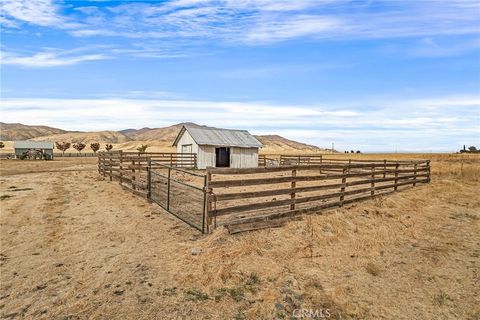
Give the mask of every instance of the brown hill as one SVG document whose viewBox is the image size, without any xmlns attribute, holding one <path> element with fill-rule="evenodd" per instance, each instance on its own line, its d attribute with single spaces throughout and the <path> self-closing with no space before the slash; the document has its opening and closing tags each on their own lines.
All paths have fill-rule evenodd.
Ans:
<svg viewBox="0 0 480 320">
<path fill-rule="evenodd" d="M 104 143 L 114 143 L 112 144 L 128 142 L 132 140 L 123 134 L 115 131 L 100 131 L 96 132 L 66 132 L 61 134 L 42 136 L 30 140 L 40 141 L 44 140 L 48 141 L 77 143 L 79 142 L 83 143 L 88 144 L 95 142 Z"/>
<path fill-rule="evenodd" d="M 143 128 L 138 130 L 130 129 L 119 131 L 123 133 L 129 137 L 133 140 L 144 141 L 154 141 L 165 142 L 170 145 L 172 144 L 179 132 L 182 126 L 185 125 L 200 127 L 201 126 L 194 123 L 188 122 L 186 123 L 179 123 L 171 126 L 160 128 Z"/>
<path fill-rule="evenodd" d="M 26 140 L 42 136 L 56 135 L 66 133 L 67 131 L 61 129 L 45 126 L 28 125 L 24 125 L 19 123 L 6 123 L 0 122 L 0 140 L 5 141 L 22 140 Z"/>
<path fill-rule="evenodd" d="M 313 145 L 310 145 L 303 143 L 291 140 L 278 135 L 256 135 L 255 137 L 265 146 L 262 149 L 262 153 L 270 153 L 287 152 L 291 153 L 320 152 L 325 150 Z"/>
<path fill-rule="evenodd" d="M 118 131 L 108 131 L 88 132 L 70 131 L 44 126 L 31 126 L 20 124 L 13 124 L 1 123 L 1 140 L 5 141 L 20 140 L 32 140 L 39 141 L 44 140 L 58 142 L 64 141 L 74 143 L 80 142 L 87 144 L 98 142 L 102 144 L 109 143 L 114 144 L 114 149 L 129 150 L 135 150 L 140 144 L 147 144 L 151 152 L 162 151 L 175 151 L 171 146 L 175 138 L 183 125 L 187 124 L 191 126 L 201 126 L 194 123 L 181 123 L 162 128 L 153 128 L 129 129 Z M 263 153 L 304 153 L 321 152 L 326 150 L 315 146 L 287 139 L 278 135 L 261 135 L 256 137 L 264 146 L 261 151 Z"/>
</svg>

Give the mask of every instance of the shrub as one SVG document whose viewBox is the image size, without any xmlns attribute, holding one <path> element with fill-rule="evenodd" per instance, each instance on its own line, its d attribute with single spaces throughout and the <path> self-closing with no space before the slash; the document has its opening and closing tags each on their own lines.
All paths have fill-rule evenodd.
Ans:
<svg viewBox="0 0 480 320">
<path fill-rule="evenodd" d="M 90 144 L 90 147 L 93 151 L 95 154 L 100 148 L 100 144 L 98 143 L 94 143 Z"/>
<path fill-rule="evenodd" d="M 73 148 L 77 150 L 79 153 L 87 146 L 83 143 L 77 143 L 73 145 Z"/>
<path fill-rule="evenodd" d="M 148 145 L 144 145 L 142 144 L 141 146 L 137 147 L 137 150 L 139 154 L 140 155 L 145 153 L 148 147 Z"/>
<path fill-rule="evenodd" d="M 55 145 L 56 143 L 56 148 L 62 151 L 62 154 L 64 154 L 66 150 L 68 150 L 70 148 L 71 144 L 67 142 L 61 142 L 63 143 L 56 142 Z"/>
</svg>

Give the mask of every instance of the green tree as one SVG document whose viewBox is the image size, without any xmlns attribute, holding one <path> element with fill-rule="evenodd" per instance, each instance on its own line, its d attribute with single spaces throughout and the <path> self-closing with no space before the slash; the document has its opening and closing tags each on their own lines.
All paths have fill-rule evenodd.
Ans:
<svg viewBox="0 0 480 320">
<path fill-rule="evenodd" d="M 148 145 L 144 145 L 142 144 L 141 146 L 137 147 L 137 150 L 139 154 L 140 155 L 145 153 L 148 147 Z"/>
<path fill-rule="evenodd" d="M 107 152 L 111 150 L 112 150 L 113 146 L 112 144 L 106 144 L 105 148 Z"/>
</svg>

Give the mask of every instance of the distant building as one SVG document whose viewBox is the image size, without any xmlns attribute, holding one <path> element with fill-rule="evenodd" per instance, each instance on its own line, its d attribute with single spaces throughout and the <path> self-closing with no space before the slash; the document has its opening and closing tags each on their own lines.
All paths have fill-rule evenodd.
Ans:
<svg viewBox="0 0 480 320">
<path fill-rule="evenodd" d="M 53 142 L 39 141 L 15 141 L 13 146 L 16 158 L 19 159 L 25 154 L 29 152 L 32 153 L 36 152 L 41 151 L 42 155 L 43 155 L 43 159 L 49 160 L 53 159 L 53 154 L 54 144 Z"/>
<path fill-rule="evenodd" d="M 258 154 L 259 148 L 263 146 L 258 140 L 247 131 L 243 130 L 236 130 L 207 127 L 196 127 L 187 125 L 182 127 L 173 144 L 177 149 L 177 153 L 193 153 L 197 154 L 197 169 L 204 169 L 207 167 L 220 167 L 247 168 L 258 167 Z"/>
</svg>

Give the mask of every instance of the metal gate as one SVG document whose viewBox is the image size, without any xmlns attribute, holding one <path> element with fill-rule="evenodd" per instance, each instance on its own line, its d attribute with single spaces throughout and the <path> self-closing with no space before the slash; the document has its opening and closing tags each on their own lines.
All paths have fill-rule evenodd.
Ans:
<svg viewBox="0 0 480 320">
<path fill-rule="evenodd" d="M 204 233 L 205 231 L 205 213 L 206 195 L 205 190 L 206 180 L 206 176 L 192 172 L 169 166 L 151 160 L 148 164 L 148 197 L 167 211 L 186 223 Z"/>
</svg>

